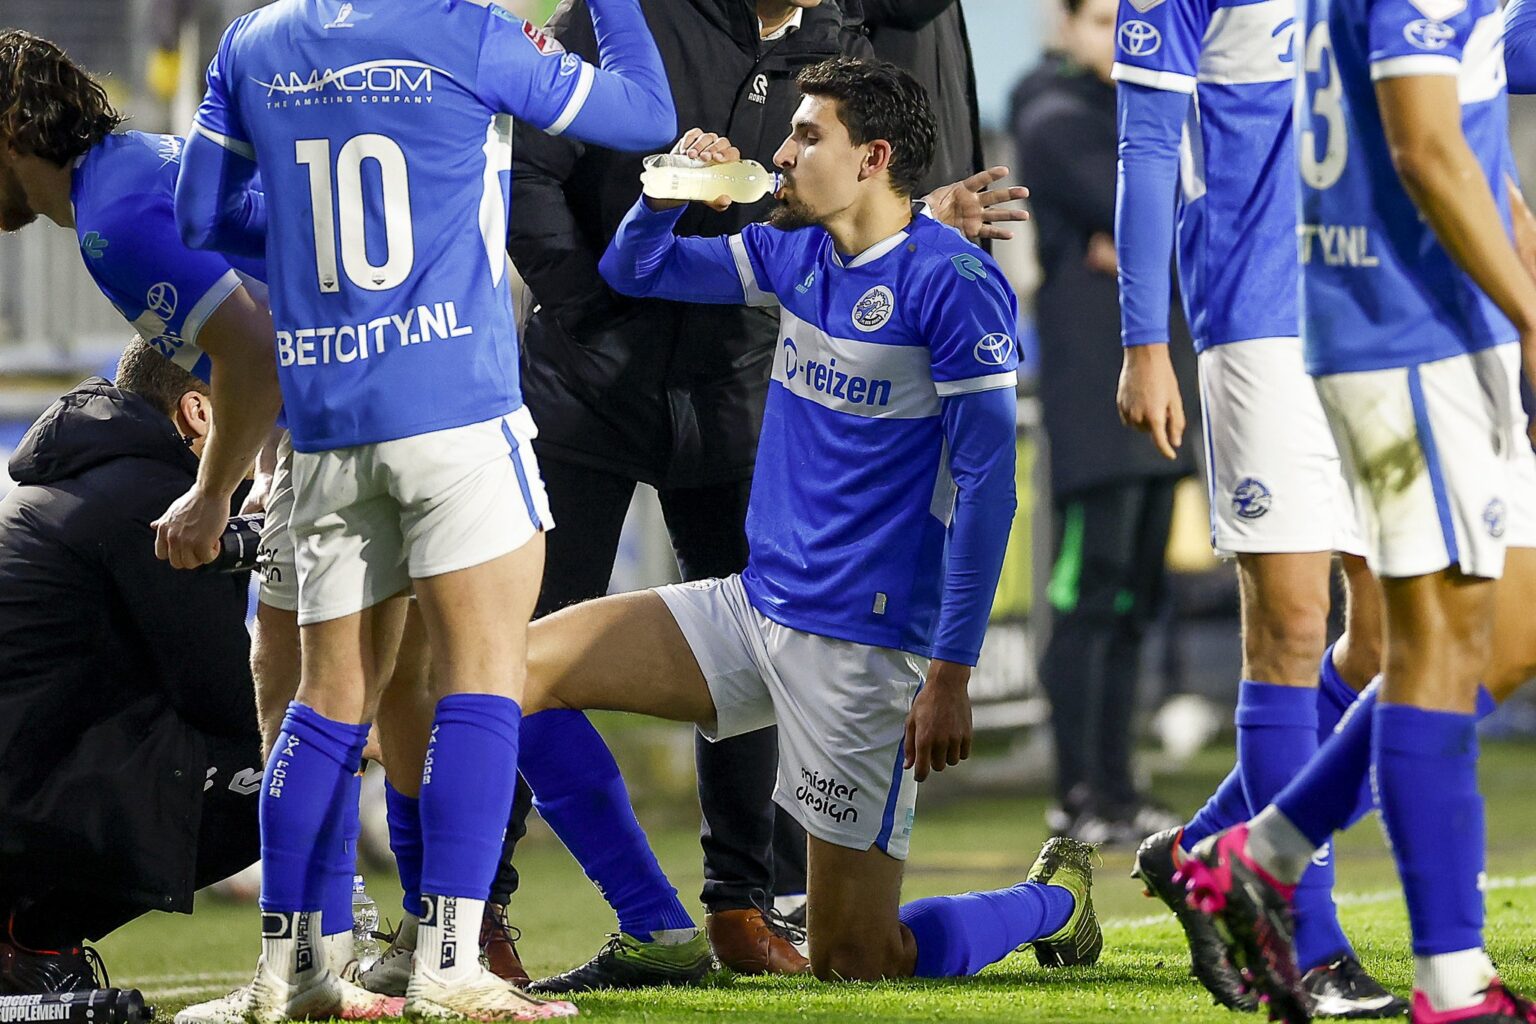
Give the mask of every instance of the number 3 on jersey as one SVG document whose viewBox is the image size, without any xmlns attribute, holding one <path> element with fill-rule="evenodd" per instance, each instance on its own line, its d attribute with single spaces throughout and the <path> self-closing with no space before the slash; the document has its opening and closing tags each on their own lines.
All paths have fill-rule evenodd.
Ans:
<svg viewBox="0 0 1536 1024">
<path fill-rule="evenodd" d="M 370 292 L 395 288 L 407 279 L 414 265 L 414 242 L 406 161 L 403 151 L 393 139 L 373 133 L 357 135 L 344 143 L 336 157 L 333 180 L 330 139 L 298 139 L 295 144 L 296 163 L 308 169 L 318 284 L 322 294 L 339 292 L 337 241 L 339 233 L 340 263 L 351 283 Z M 364 162 L 372 159 L 378 166 L 383 201 L 384 261 L 378 265 L 369 261 L 362 170 Z"/>
<path fill-rule="evenodd" d="M 1348 131 L 1342 104 L 1343 89 L 1326 22 L 1318 22 L 1306 38 L 1304 73 L 1297 78 L 1298 120 L 1302 127 L 1298 148 L 1300 171 L 1304 182 L 1313 189 L 1326 190 L 1338 182 L 1343 172 L 1347 157 Z M 1327 125 L 1323 152 L 1319 157 L 1317 134 L 1313 119 L 1320 119 Z M 1325 73 L 1327 79 L 1319 84 L 1316 77 Z M 1310 117 L 1304 113 L 1310 95 Z"/>
</svg>

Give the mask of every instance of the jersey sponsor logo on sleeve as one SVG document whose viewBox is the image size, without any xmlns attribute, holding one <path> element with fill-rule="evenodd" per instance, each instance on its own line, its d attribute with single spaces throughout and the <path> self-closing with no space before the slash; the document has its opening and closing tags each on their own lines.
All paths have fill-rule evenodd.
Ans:
<svg viewBox="0 0 1536 1024">
<path fill-rule="evenodd" d="M 102 259 L 110 243 L 96 231 L 90 231 L 81 239 L 80 246 L 83 252 L 88 258 L 96 260 Z"/>
<path fill-rule="evenodd" d="M 1248 477 L 1240 481 L 1234 490 L 1232 497 L 1233 512 L 1241 518 L 1252 520 L 1260 518 L 1270 510 L 1273 500 L 1273 494 L 1264 483 L 1256 478 Z"/>
<path fill-rule="evenodd" d="M 1154 26 L 1144 21 L 1134 20 L 1123 23 L 1119 30 L 1118 37 L 1120 48 L 1126 55 L 1134 57 L 1143 57 L 1152 55 L 1158 52 L 1162 45 L 1162 37 L 1160 31 Z"/>
<path fill-rule="evenodd" d="M 1013 338 L 1006 333 L 991 333 L 979 340 L 974 349 L 974 355 L 977 362 L 985 365 L 1004 366 L 1012 355 L 1014 348 Z"/>
<path fill-rule="evenodd" d="M 986 280 L 988 276 L 984 264 L 980 258 L 971 253 L 960 253 L 951 258 L 952 265 L 962 278 L 969 281 Z"/>
<path fill-rule="evenodd" d="M 151 286 L 147 292 L 145 302 L 147 311 L 153 313 L 163 321 L 168 321 L 175 314 L 178 304 L 178 293 L 175 287 L 169 282 L 160 282 Z"/>
<path fill-rule="evenodd" d="M 857 329 L 865 333 L 873 332 L 884 326 L 890 319 L 894 311 L 894 296 L 889 287 L 878 285 L 865 292 L 855 305 L 852 312 L 852 322 Z"/>
<path fill-rule="evenodd" d="M 183 139 L 173 135 L 161 135 L 156 142 L 157 153 L 162 158 L 162 166 L 173 163 L 179 163 L 184 145 Z"/>
<path fill-rule="evenodd" d="M 538 28 L 528 21 L 524 21 L 522 30 L 524 35 L 533 46 L 544 56 L 551 56 L 564 53 L 565 49 L 561 43 Z"/>
<path fill-rule="evenodd" d="M 581 60 L 576 54 L 568 53 L 561 58 L 559 75 L 562 77 L 567 77 L 576 72 L 581 65 Z"/>
<path fill-rule="evenodd" d="M 1454 28 L 1441 22 L 1427 19 L 1419 19 L 1404 25 L 1403 34 L 1406 41 L 1417 48 L 1429 51 L 1443 50 L 1457 35 Z"/>
<path fill-rule="evenodd" d="M 1443 22 L 1465 10 L 1467 6 L 1467 0 L 1410 0 L 1410 3 L 1430 20 Z"/>
</svg>

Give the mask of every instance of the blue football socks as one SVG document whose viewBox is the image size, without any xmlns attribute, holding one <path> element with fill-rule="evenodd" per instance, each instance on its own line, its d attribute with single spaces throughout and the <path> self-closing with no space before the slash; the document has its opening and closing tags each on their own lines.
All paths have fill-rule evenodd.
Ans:
<svg viewBox="0 0 1536 1024">
<path fill-rule="evenodd" d="M 521 709 L 512 699 L 491 694 L 465 693 L 447 695 L 438 702 L 424 768 L 419 806 L 423 845 L 421 888 L 423 894 L 485 901 L 499 860 L 515 785 Z"/>
<path fill-rule="evenodd" d="M 357 845 L 361 832 L 359 805 L 361 790 L 361 775 L 355 771 L 347 779 L 348 789 L 341 812 L 341 843 L 333 848 L 323 908 L 322 934 L 330 935 L 353 931 L 352 891 L 356 870 Z"/>
<path fill-rule="evenodd" d="M 386 780 L 385 797 L 390 847 L 394 855 L 403 895 L 402 905 L 406 913 L 418 917 L 421 910 L 421 888 L 423 845 L 419 800 L 402 794 Z"/>
<path fill-rule="evenodd" d="M 338 861 L 337 851 L 344 846 L 349 800 L 353 819 L 358 805 L 353 781 L 369 726 L 333 721 L 297 701 L 291 703 L 267 764 L 259 806 L 263 870 L 261 908 L 278 914 L 323 910 Z M 350 875 L 347 914 L 350 918 Z"/>
<path fill-rule="evenodd" d="M 1066 925 L 1075 907 L 1074 897 L 1064 887 L 1028 882 L 1001 890 L 922 898 L 900 908 L 900 920 L 913 934 L 918 949 L 915 976 L 929 978 L 970 976 L 1004 957 L 1023 944 L 1052 935 Z"/>
<path fill-rule="evenodd" d="M 554 708 L 523 718 L 519 767 L 534 794 L 536 808 L 616 912 L 620 931 L 642 941 L 650 941 L 655 932 L 696 927 L 655 857 L 636 817 L 623 779 L 605 741 L 582 712 Z"/>
<path fill-rule="evenodd" d="M 1186 854 L 1198 843 L 1207 837 L 1248 819 L 1250 814 L 1243 786 L 1240 768 L 1235 766 L 1224 779 L 1207 802 L 1184 827 L 1179 845 Z"/>
<path fill-rule="evenodd" d="M 1381 814 L 1407 898 L 1414 954 L 1421 957 L 1481 948 L 1484 905 L 1478 881 L 1485 864 L 1485 827 L 1483 802 L 1477 787 L 1477 716 L 1380 703 L 1375 709 L 1372 766 Z"/>
</svg>

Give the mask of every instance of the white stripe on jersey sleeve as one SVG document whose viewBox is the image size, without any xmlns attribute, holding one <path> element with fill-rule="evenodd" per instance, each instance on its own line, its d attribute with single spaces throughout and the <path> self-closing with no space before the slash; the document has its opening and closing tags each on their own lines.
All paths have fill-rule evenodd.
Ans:
<svg viewBox="0 0 1536 1024">
<path fill-rule="evenodd" d="M 1193 76 L 1173 72 L 1157 71 L 1117 62 L 1112 66 L 1112 79 L 1160 90 L 1191 95 L 1196 91 L 1197 79 Z"/>
<path fill-rule="evenodd" d="M 934 386 L 938 396 L 942 398 L 1004 388 L 1017 387 L 1017 371 L 1007 371 L 1001 373 L 955 381 L 935 381 Z"/>
<path fill-rule="evenodd" d="M 730 235 L 728 241 L 742 286 L 747 305 L 751 306 L 771 308 L 781 305 L 776 296 L 761 289 L 758 283 L 743 239 L 740 234 Z"/>
<path fill-rule="evenodd" d="M 544 131 L 551 136 L 557 136 L 563 133 L 580 113 L 590 94 L 595 78 L 595 68 L 590 64 L 583 61 L 581 65 L 578 80 L 570 99 L 558 118 Z"/>
<path fill-rule="evenodd" d="M 242 283 L 239 274 L 231 268 L 204 293 L 189 312 L 184 320 L 181 335 L 184 341 L 195 345 L 198 335 L 207 320 L 214 312 Z M 191 366 L 185 367 L 190 370 Z"/>
<path fill-rule="evenodd" d="M 226 149 L 253 161 L 256 159 L 256 153 L 253 146 L 248 143 L 223 135 L 208 128 L 200 123 L 194 121 L 192 131 L 207 138 Z"/>
<path fill-rule="evenodd" d="M 1427 76 L 1456 76 L 1460 75 L 1461 63 L 1455 58 L 1447 55 L 1425 54 L 1411 54 L 1378 60 L 1371 64 L 1371 81 L 1402 77 Z"/>
</svg>

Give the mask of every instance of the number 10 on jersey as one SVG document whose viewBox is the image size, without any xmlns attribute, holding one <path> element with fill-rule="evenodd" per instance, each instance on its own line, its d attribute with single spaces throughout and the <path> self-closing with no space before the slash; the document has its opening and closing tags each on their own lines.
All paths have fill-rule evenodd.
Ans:
<svg viewBox="0 0 1536 1024">
<path fill-rule="evenodd" d="M 322 294 L 340 291 L 338 268 L 338 234 L 341 268 L 355 286 L 372 292 L 393 289 L 405 281 L 414 265 L 414 242 L 406 161 L 401 147 L 386 135 L 358 134 L 343 144 L 336 156 L 333 175 L 330 139 L 306 139 L 295 141 L 295 161 L 308 170 L 318 285 Z M 384 262 L 372 264 L 367 251 L 368 220 L 364 202 L 362 168 L 369 159 L 378 165 L 383 202 Z"/>
</svg>

